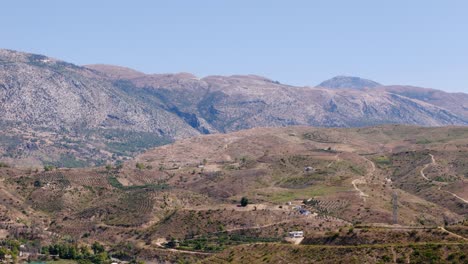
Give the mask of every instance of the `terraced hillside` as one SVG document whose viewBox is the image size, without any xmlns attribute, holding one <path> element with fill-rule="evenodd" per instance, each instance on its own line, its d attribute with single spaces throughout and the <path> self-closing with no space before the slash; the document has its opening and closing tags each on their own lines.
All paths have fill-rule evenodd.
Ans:
<svg viewBox="0 0 468 264">
<path fill-rule="evenodd" d="M 303 252 L 303 246 L 277 245 L 293 230 L 304 231 L 305 237 L 301 244 L 326 245 L 332 253 L 335 247 L 347 246 L 351 252 L 360 252 L 359 244 L 368 245 L 373 259 L 393 257 L 389 252 L 395 251 L 395 258 L 413 259 L 416 248 L 426 249 L 427 243 L 440 243 L 444 255 L 437 255 L 442 259 L 453 253 L 448 244 L 465 249 L 468 211 L 468 160 L 468 128 L 458 127 L 428 128 L 405 126 L 382 126 L 377 127 L 346 129 L 331 129 L 304 127 L 272 128 L 259 128 L 227 134 L 209 135 L 182 140 L 146 152 L 121 165 L 84 169 L 52 169 L 41 171 L 11 168 L 3 164 L 0 169 L 1 229 L 4 236 L 32 239 L 39 238 L 46 244 L 55 241 L 77 241 L 90 244 L 97 239 L 112 249 L 130 243 L 137 254 L 143 258 L 200 259 L 225 250 L 219 257 L 207 258 L 209 262 L 231 259 L 242 263 L 236 254 L 245 250 L 254 250 L 248 258 L 269 252 L 264 261 L 277 260 L 276 250 Z M 244 208 L 238 204 L 243 196 L 250 201 Z M 241 246 L 254 243 L 262 246 Z M 405 247 L 414 244 L 411 251 Z M 396 204 L 397 209 L 395 217 L 393 209 Z"/>
</svg>

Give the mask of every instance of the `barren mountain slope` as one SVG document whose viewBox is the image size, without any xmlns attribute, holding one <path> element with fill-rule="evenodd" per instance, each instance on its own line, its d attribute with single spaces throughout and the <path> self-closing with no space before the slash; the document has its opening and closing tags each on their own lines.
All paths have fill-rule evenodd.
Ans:
<svg viewBox="0 0 468 264">
<path fill-rule="evenodd" d="M 37 164 L 38 160 L 51 160 L 51 157 L 45 157 L 47 152 L 52 156 L 69 155 L 76 156 L 80 159 L 88 158 L 96 160 L 109 158 L 106 153 L 91 153 L 97 148 L 105 148 L 102 144 L 115 138 L 119 144 L 138 139 L 138 137 L 146 137 L 150 134 L 155 138 L 165 138 L 169 139 L 192 136 L 198 134 L 192 127 L 172 113 L 154 105 L 149 106 L 126 94 L 115 87 L 112 82 L 88 69 L 40 55 L 29 54 L 6 50 L 0 50 L 0 119 L 2 140 L 0 149 L 5 158 L 31 159 L 31 165 Z M 61 153 L 64 149 L 59 140 L 78 142 L 70 153 Z M 109 154 L 117 151 L 108 149 Z"/>
<path fill-rule="evenodd" d="M 1 107 L 2 121 L 18 122 L 32 126 L 45 127 L 52 130 L 67 129 L 104 128 L 115 128 L 127 130 L 163 133 L 175 137 L 194 135 L 190 128 L 172 114 L 156 107 L 150 108 L 138 105 L 136 100 L 115 89 L 112 84 L 87 69 L 43 56 L 1 50 L 0 57 L 1 66 L 0 75 L 0 82 L 2 89 L 0 95 L 2 102 Z"/>
<path fill-rule="evenodd" d="M 144 98 L 158 98 L 163 100 L 173 112 L 190 121 L 193 126 L 203 133 L 216 131 L 229 132 L 241 129 L 264 126 L 311 125 L 333 127 L 350 127 L 388 123 L 415 124 L 429 126 L 435 126 L 455 124 L 463 125 L 467 124 L 466 116 L 459 116 L 442 107 L 414 98 L 379 90 L 331 89 L 287 86 L 263 77 L 251 75 L 217 76 L 209 76 L 199 80 L 195 76 L 187 74 L 169 74 L 165 75 L 151 75 L 129 79 L 125 89 Z M 136 85 L 135 89 L 130 88 L 131 84 Z"/>
<path fill-rule="evenodd" d="M 438 90 L 432 89 L 415 87 L 411 86 L 399 86 L 395 85 L 393 86 L 385 86 L 377 88 L 377 89 L 386 91 L 391 93 L 398 94 L 410 98 L 426 102 L 431 104 L 448 110 L 460 117 L 463 117 L 465 120 L 468 119 L 468 94 L 464 93 L 449 93 Z"/>
<path fill-rule="evenodd" d="M 401 123 L 437 126 L 445 124 L 464 123 L 460 118 L 445 110 L 416 100 L 381 92 L 363 92 L 350 90 L 340 91 L 325 89 L 294 87 L 277 84 L 263 78 L 253 78 L 249 76 L 234 76 L 229 78 L 223 77 L 209 77 L 202 79 L 210 84 L 212 90 L 225 95 L 217 104 L 213 104 L 213 108 L 219 111 L 219 120 L 233 120 L 228 127 L 228 131 L 257 126 L 256 122 L 261 126 L 308 125 L 332 127 L 348 127 L 387 123 Z"/>
</svg>

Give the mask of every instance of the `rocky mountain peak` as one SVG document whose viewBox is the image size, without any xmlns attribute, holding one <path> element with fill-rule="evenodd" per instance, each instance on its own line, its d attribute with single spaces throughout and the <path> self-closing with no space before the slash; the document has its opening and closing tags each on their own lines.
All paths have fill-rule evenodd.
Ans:
<svg viewBox="0 0 468 264">
<path fill-rule="evenodd" d="M 328 88 L 335 89 L 343 89 L 347 88 L 352 89 L 357 89 L 372 88 L 376 87 L 381 86 L 381 84 L 374 81 L 358 77 L 350 76 L 336 76 L 319 84 L 318 87 Z"/>
</svg>

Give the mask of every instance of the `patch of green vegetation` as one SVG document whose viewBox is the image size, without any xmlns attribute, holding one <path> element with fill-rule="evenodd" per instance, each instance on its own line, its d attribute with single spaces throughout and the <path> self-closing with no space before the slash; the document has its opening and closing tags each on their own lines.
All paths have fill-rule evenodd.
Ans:
<svg viewBox="0 0 468 264">
<path fill-rule="evenodd" d="M 49 264 L 74 264 L 78 263 L 78 262 L 74 260 L 69 260 L 62 259 L 58 260 L 50 261 L 45 262 L 46 263 Z M 40 263 L 44 263 L 44 262 L 35 262 L 38 264 Z M 34 262 L 30 262 L 30 264 L 36 263 Z"/>
<path fill-rule="evenodd" d="M 223 169 L 226 170 L 230 170 L 228 171 L 233 170 L 238 170 L 240 169 L 239 166 L 237 166 L 232 164 L 228 164 L 224 166 Z"/>
<path fill-rule="evenodd" d="M 350 171 L 358 175 L 363 175 L 367 172 L 365 168 L 361 166 L 346 160 L 340 160 L 335 162 L 328 168 L 326 169 L 330 172 L 346 171 L 349 174 Z"/>
<path fill-rule="evenodd" d="M 109 141 L 105 143 L 109 152 L 115 153 L 121 156 L 130 156 L 141 151 L 158 146 L 164 145 L 172 142 L 171 140 L 165 137 L 162 137 L 154 133 L 138 132 L 127 131 L 121 130 L 108 130 L 103 131 L 105 139 Z"/>
<path fill-rule="evenodd" d="M 441 142 L 447 142 L 451 140 L 464 139 L 466 139 L 468 136 L 468 130 L 465 128 L 452 128 L 446 136 L 444 135 L 440 141 Z"/>
<path fill-rule="evenodd" d="M 0 261 L 3 263 L 8 263 L 4 260 L 6 260 L 6 256 L 9 255 L 11 256 L 11 260 L 15 263 L 17 262 L 17 259 L 20 252 L 20 242 L 16 240 L 12 240 L 8 239 L 6 240 L 1 240 L 0 243 Z"/>
<path fill-rule="evenodd" d="M 363 167 L 354 165 L 350 165 L 349 167 L 353 173 L 354 172 L 356 174 L 360 175 L 364 175 L 365 173 L 365 169 Z"/>
<path fill-rule="evenodd" d="M 310 185 L 319 183 L 319 184 L 328 179 L 331 179 L 336 180 L 336 177 L 331 176 L 327 175 L 327 173 L 323 171 L 318 171 L 320 172 L 315 172 L 311 174 L 304 175 L 295 177 L 290 177 L 286 178 L 282 181 L 280 185 L 281 187 L 298 189 L 299 188 L 305 188 Z"/>
<path fill-rule="evenodd" d="M 345 187 L 331 186 L 315 185 L 306 188 L 282 191 L 279 191 L 267 194 L 264 194 L 266 200 L 277 203 L 282 203 L 298 199 L 302 200 L 317 196 L 322 196 L 328 194 L 335 193 L 341 191 L 347 190 L 347 188 Z"/>
<path fill-rule="evenodd" d="M 410 259 L 411 263 L 442 263 L 441 260 L 441 252 L 439 252 L 440 248 L 441 247 L 429 245 L 425 247 L 418 249 L 414 249 L 413 253 L 411 254 Z"/>
<path fill-rule="evenodd" d="M 260 237 L 252 237 L 236 234 L 220 233 L 215 236 L 205 237 L 205 236 L 197 238 L 189 239 L 181 241 L 178 247 L 179 249 L 200 251 L 213 252 L 219 252 L 223 250 L 228 246 L 239 245 L 243 244 L 260 243 L 279 242 L 282 240 L 278 238 Z"/>
<path fill-rule="evenodd" d="M 53 165 L 49 164 L 46 165 L 44 165 L 44 171 L 51 171 L 57 168 Z"/>
<path fill-rule="evenodd" d="M 146 165 L 143 163 L 136 163 L 135 167 L 140 170 L 147 169 L 152 169 L 152 166 L 150 165 Z M 164 170 L 164 168 L 162 165 L 160 168 L 160 172 L 162 170 Z"/>
<path fill-rule="evenodd" d="M 437 176 L 434 180 L 438 182 L 449 182 L 452 180 L 443 177 L 441 176 Z"/>
<path fill-rule="evenodd" d="M 53 162 L 57 167 L 68 168 L 81 168 L 85 167 L 89 165 L 89 163 L 85 161 L 76 159 L 76 157 L 71 154 L 62 154 L 59 160 L 55 162 Z"/>
<path fill-rule="evenodd" d="M 392 163 L 389 157 L 385 156 L 378 156 L 380 157 L 376 157 L 373 159 L 376 164 L 381 166 L 385 166 L 393 164 Z"/>
<path fill-rule="evenodd" d="M 108 179 L 109 184 L 113 187 L 117 189 L 128 191 L 129 190 L 145 189 L 160 190 L 169 189 L 168 185 L 164 183 L 158 184 L 149 184 L 139 185 L 125 186 L 120 183 L 117 178 L 113 176 L 109 176 Z"/>
<path fill-rule="evenodd" d="M 306 177 L 292 177 L 290 178 L 286 178 L 280 185 L 280 186 L 288 188 L 302 188 L 310 184 L 312 182 Z"/>
<path fill-rule="evenodd" d="M 416 144 L 429 144 L 433 142 L 425 138 L 422 139 L 418 139 L 416 142 Z"/>
<path fill-rule="evenodd" d="M 48 245 L 41 248 L 41 253 L 43 254 L 42 259 L 49 260 L 51 255 L 57 256 L 61 259 L 53 261 L 48 261 L 47 263 L 67 264 L 76 263 L 110 263 L 110 257 L 108 253 L 102 245 L 97 242 L 95 242 L 90 249 L 87 245 L 81 245 L 64 243 Z"/>
</svg>

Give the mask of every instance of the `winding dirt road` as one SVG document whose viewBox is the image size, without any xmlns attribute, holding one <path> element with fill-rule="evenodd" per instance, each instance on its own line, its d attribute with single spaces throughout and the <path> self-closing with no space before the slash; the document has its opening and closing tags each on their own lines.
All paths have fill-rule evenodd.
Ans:
<svg viewBox="0 0 468 264">
<path fill-rule="evenodd" d="M 370 197 L 366 194 L 361 190 L 357 187 L 357 184 L 366 184 L 366 183 L 365 179 L 361 178 L 357 179 L 356 179 L 352 181 L 352 184 L 354 188 L 364 200 L 365 198 L 366 197 Z"/>
<path fill-rule="evenodd" d="M 461 197 L 456 194 L 449 191 L 443 190 L 441 190 L 442 186 L 438 186 L 440 187 L 437 189 L 450 194 L 456 198 L 462 201 L 463 202 L 468 204 L 468 200 L 465 199 Z"/>
<path fill-rule="evenodd" d="M 463 240 L 468 241 L 468 239 L 460 235 L 453 232 L 447 230 L 442 226 L 440 226 L 439 229 L 441 229 L 441 230 L 446 232 L 450 234 Z"/>
<path fill-rule="evenodd" d="M 424 174 L 424 170 L 428 167 L 432 165 L 435 165 L 436 163 L 435 157 L 431 154 L 429 154 L 431 158 L 431 163 L 425 164 L 423 168 L 420 171 L 421 176 L 426 180 L 428 181 L 432 181 Z M 449 194 L 462 201 L 463 202 L 468 204 L 468 200 L 465 199 L 461 197 L 456 194 L 446 190 L 444 190 L 440 189 L 448 183 L 444 183 L 440 182 L 441 183 L 436 183 L 440 185 L 439 186 L 438 190 L 445 192 Z"/>
<path fill-rule="evenodd" d="M 360 184 L 365 184 L 367 183 L 366 178 L 370 178 L 375 172 L 376 171 L 376 167 L 374 163 L 370 160 L 364 157 L 362 157 L 365 161 L 369 163 L 371 168 L 367 173 L 366 176 L 364 176 L 358 179 L 355 179 L 351 182 L 354 188 L 359 194 L 359 195 L 364 201 L 366 197 L 370 197 L 360 189 L 356 186 Z"/>
<path fill-rule="evenodd" d="M 434 156 L 431 154 L 429 154 L 431 158 L 431 163 L 425 164 L 423 168 L 420 171 L 421 176 L 425 179 L 425 180 L 430 181 L 430 179 L 426 177 L 425 173 L 424 175 L 424 170 L 428 167 L 432 165 L 435 165 L 436 163 Z"/>
</svg>

